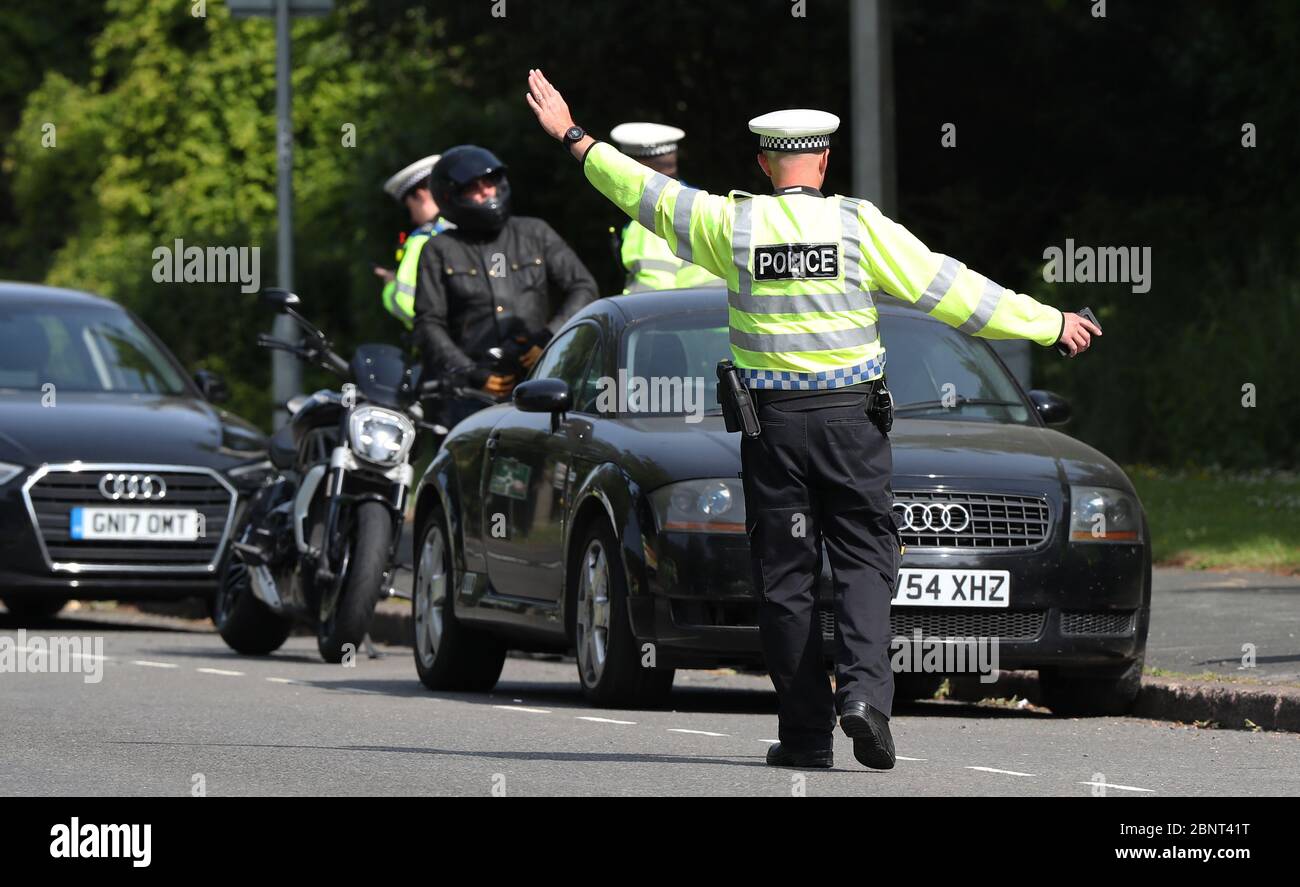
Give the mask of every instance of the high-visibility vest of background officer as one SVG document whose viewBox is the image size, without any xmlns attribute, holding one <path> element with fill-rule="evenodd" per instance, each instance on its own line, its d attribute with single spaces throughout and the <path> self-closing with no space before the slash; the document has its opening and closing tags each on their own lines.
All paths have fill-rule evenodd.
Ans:
<svg viewBox="0 0 1300 887">
<path fill-rule="evenodd" d="M 723 281 L 708 270 L 679 258 L 664 239 L 634 220 L 624 228 L 618 253 L 621 263 L 626 272 L 624 293 L 707 286 L 723 286 Z M 682 129 L 657 123 L 633 122 L 620 124 L 611 130 L 610 136 L 623 152 L 661 175 L 676 178 L 678 166 L 678 142 L 686 135 Z"/>
<path fill-rule="evenodd" d="M 764 661 L 778 696 L 779 741 L 766 754 L 769 766 L 832 767 L 835 711 L 860 763 L 876 769 L 893 768 L 896 758 L 888 724 L 895 689 L 890 660 L 890 611 L 900 559 L 898 528 L 892 512 L 892 459 L 885 421 L 873 422 L 886 360 L 874 300 L 887 294 L 914 305 L 964 332 L 989 338 L 1027 338 L 1047 347 L 1061 339 L 1073 354 L 1090 344 L 1088 322 L 1000 286 L 948 257 L 936 254 L 865 200 L 820 194 L 838 118 L 822 111 L 786 110 L 751 120 L 750 127 L 759 137 L 759 164 L 773 182 L 775 194 L 713 196 L 648 169 L 607 144 L 596 143 L 574 124 L 565 101 L 539 71 L 530 71 L 528 102 L 545 130 L 581 159 L 588 180 L 622 210 L 667 240 L 676 255 L 723 276 L 727 283 L 730 345 L 733 360 L 758 406 L 760 429 L 740 441 L 747 523 Z M 837 618 L 834 697 L 819 654 L 822 634 L 814 615 L 816 580 L 823 552 L 831 565 Z"/>
<path fill-rule="evenodd" d="M 418 273 L 418 261 L 423 246 L 431 237 L 451 226 L 442 220 L 437 203 L 433 200 L 429 186 L 429 176 L 440 155 L 431 155 L 413 163 L 388 179 L 384 186 L 385 192 L 407 208 L 415 228 L 408 233 L 401 235 L 396 253 L 397 270 L 374 266 L 374 273 L 386 281 L 381 295 L 384 308 L 409 330 L 413 328 L 415 286 Z"/>
</svg>

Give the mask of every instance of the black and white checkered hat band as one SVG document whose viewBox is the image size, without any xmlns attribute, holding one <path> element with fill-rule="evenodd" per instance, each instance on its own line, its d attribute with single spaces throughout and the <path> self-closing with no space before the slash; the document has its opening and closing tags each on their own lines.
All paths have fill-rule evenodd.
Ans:
<svg viewBox="0 0 1300 887">
<path fill-rule="evenodd" d="M 670 153 L 678 149 L 677 143 L 665 143 L 661 144 L 648 146 L 642 145 L 621 145 L 623 153 L 629 156 L 638 157 L 645 157 L 658 156 Z"/>
<path fill-rule="evenodd" d="M 760 148 L 768 150 L 794 152 L 792 151 L 814 150 L 829 147 L 830 143 L 830 134 L 796 137 L 779 137 L 760 135 L 759 142 Z"/>
<path fill-rule="evenodd" d="M 393 190 L 393 194 L 400 199 L 407 191 L 429 177 L 432 167 L 417 170 L 401 181 Z"/>
</svg>

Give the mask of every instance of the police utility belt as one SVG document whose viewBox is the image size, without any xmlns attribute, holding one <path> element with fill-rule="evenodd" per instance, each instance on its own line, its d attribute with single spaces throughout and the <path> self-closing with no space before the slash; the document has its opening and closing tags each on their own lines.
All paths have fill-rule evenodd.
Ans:
<svg viewBox="0 0 1300 887">
<path fill-rule="evenodd" d="M 892 429 L 893 403 L 884 378 L 833 389 L 801 390 L 750 390 L 731 360 L 722 360 L 717 364 L 718 396 L 727 432 L 742 432 L 749 438 L 758 438 L 762 431 L 758 416 L 758 407 L 767 404 L 795 400 L 805 401 L 810 409 L 855 404 L 865 396 L 865 414 L 882 433 L 886 434 Z"/>
</svg>

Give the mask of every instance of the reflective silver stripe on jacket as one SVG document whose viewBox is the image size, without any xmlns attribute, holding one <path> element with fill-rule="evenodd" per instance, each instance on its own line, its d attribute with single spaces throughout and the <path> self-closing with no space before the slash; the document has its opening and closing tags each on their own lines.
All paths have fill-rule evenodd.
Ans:
<svg viewBox="0 0 1300 887">
<path fill-rule="evenodd" d="M 406 295 L 413 295 L 415 289 L 413 284 L 399 280 L 395 281 L 397 292 Z"/>
<path fill-rule="evenodd" d="M 961 331 L 972 335 L 981 331 L 988 323 L 995 311 L 1005 288 L 998 284 L 988 279 L 978 275 L 983 281 L 983 287 L 979 302 L 969 318 L 957 328 Z"/>
<path fill-rule="evenodd" d="M 733 308 L 750 314 L 773 314 L 831 312 L 861 310 L 873 307 L 875 293 L 870 291 L 855 290 L 845 293 L 802 294 L 792 295 L 744 295 L 729 292 L 728 304 Z"/>
<path fill-rule="evenodd" d="M 942 256 L 942 262 L 933 280 L 917 301 L 916 307 L 928 313 L 934 309 L 951 288 L 956 277 L 964 268 L 963 264 L 948 256 Z"/>
<path fill-rule="evenodd" d="M 859 209 L 862 201 L 850 198 L 840 197 L 840 211 L 842 230 L 841 239 L 843 250 L 845 288 L 849 293 L 860 292 L 866 297 L 866 304 L 859 307 L 867 308 L 874 307 L 873 292 L 862 290 L 861 249 L 861 234 L 859 220 Z"/>
<path fill-rule="evenodd" d="M 672 273 L 676 273 L 681 267 L 681 263 L 670 260 L 648 258 L 636 260 L 630 264 L 629 270 L 632 274 L 636 274 L 643 270 L 652 271 L 664 271 Z"/>
<path fill-rule="evenodd" d="M 753 200 L 749 198 L 736 201 L 732 238 L 732 247 L 733 261 L 737 268 L 738 276 L 736 295 L 743 297 L 750 296 L 752 292 L 752 275 L 749 269 L 750 249 L 752 238 L 752 222 Z"/>
<path fill-rule="evenodd" d="M 699 189 L 689 188 L 684 188 L 678 195 L 674 211 L 673 226 L 676 242 L 674 253 L 685 262 L 693 262 L 693 251 L 690 238 L 690 226 L 693 204 L 700 193 Z"/>
<path fill-rule="evenodd" d="M 638 220 L 640 224 L 652 233 L 656 233 L 655 219 L 657 203 L 664 190 L 673 180 L 661 173 L 653 173 L 645 185 L 638 209 Z"/>
<path fill-rule="evenodd" d="M 851 348 L 873 343 L 878 339 L 876 325 L 872 324 L 820 332 L 763 334 L 739 331 L 733 327 L 730 331 L 730 341 L 732 345 L 750 351 L 766 353 L 824 351 Z"/>
</svg>

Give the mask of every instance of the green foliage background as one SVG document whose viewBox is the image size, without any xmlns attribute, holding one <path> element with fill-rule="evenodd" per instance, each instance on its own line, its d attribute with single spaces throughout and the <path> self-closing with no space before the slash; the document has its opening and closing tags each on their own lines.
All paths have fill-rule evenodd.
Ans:
<svg viewBox="0 0 1300 887">
<path fill-rule="evenodd" d="M 1069 430 L 1123 461 L 1176 465 L 1300 465 L 1300 363 L 1293 354 L 1300 328 L 1300 106 L 1300 5 L 1288 0 L 1111 2 L 1103 20 L 1082 0 L 896 0 L 894 36 L 899 205 L 893 214 L 928 243 L 1004 283 L 1063 307 L 1093 306 L 1107 332 L 1098 349 L 1074 363 L 1038 349 L 1035 379 L 1073 399 L 1077 418 Z M 396 328 L 382 311 L 370 263 L 388 261 L 404 214 L 378 188 L 387 175 L 414 158 L 464 141 L 490 145 L 510 164 L 518 212 L 544 216 L 574 244 L 608 292 L 617 282 L 606 230 L 621 221 L 537 128 L 522 100 L 526 69 L 542 66 L 567 95 L 581 123 L 597 134 L 625 119 L 662 119 L 688 129 L 681 162 L 688 181 L 715 191 L 762 188 L 745 120 L 775 107 L 818 106 L 849 117 L 848 14 L 843 0 L 807 0 L 805 18 L 792 17 L 790 0 L 611 2 L 506 0 L 504 19 L 490 0 L 426 3 L 390 0 L 336 0 L 336 13 L 294 22 L 296 286 L 316 320 L 344 343 L 395 338 Z M 275 283 L 274 40 L 269 20 L 233 20 L 220 0 L 195 17 L 196 0 L 65 0 L 57 6 L 18 3 L 0 12 L 0 278 L 38 280 L 99 292 L 132 307 L 190 365 L 221 369 L 232 382 L 235 411 L 267 423 L 269 360 L 252 342 L 270 320 L 239 287 L 155 284 L 151 251 L 180 237 L 188 245 L 260 245 L 263 285 Z M 1154 287 L 1144 295 L 1122 286 L 1045 284 L 1042 251 L 1070 237 L 1079 245 L 1152 247 Z M 847 125 L 833 151 L 828 193 L 850 191 Z M 957 125 L 957 148 L 940 146 L 940 126 Z M 1258 148 L 1240 145 L 1245 122 L 1258 128 Z M 1257 408 L 1240 406 L 1245 383 L 1256 386 Z M 41 146 L 45 123 L 56 125 L 57 147 Z M 343 146 L 344 125 L 355 125 L 356 147 Z"/>
</svg>

